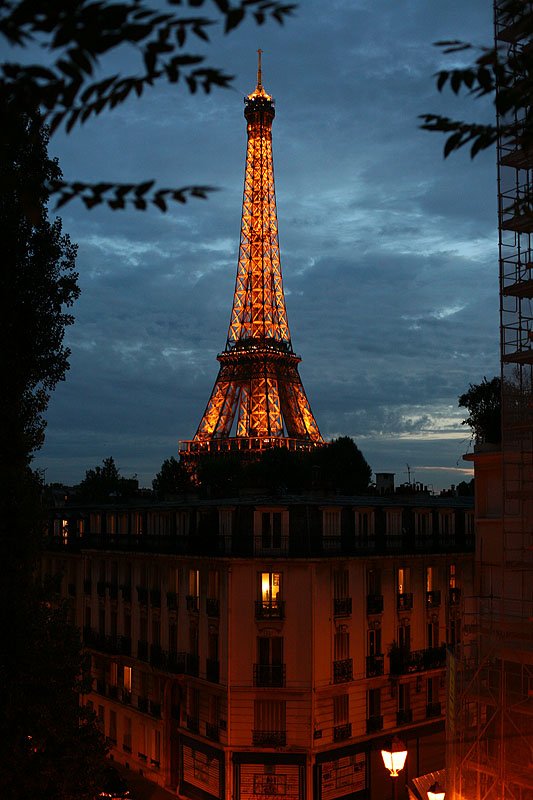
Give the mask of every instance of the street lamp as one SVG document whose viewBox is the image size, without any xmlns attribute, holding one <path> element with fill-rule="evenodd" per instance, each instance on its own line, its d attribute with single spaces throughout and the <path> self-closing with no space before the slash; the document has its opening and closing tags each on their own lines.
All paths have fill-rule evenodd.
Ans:
<svg viewBox="0 0 533 800">
<path fill-rule="evenodd" d="M 437 781 L 428 788 L 427 795 L 428 800 L 445 800 L 445 791 L 443 787 Z"/>
<path fill-rule="evenodd" d="M 396 794 L 396 779 L 403 768 L 407 757 L 407 750 L 405 744 L 395 735 L 387 747 L 382 749 L 381 754 L 385 768 L 389 770 L 392 783 L 392 799 L 395 800 Z"/>
</svg>

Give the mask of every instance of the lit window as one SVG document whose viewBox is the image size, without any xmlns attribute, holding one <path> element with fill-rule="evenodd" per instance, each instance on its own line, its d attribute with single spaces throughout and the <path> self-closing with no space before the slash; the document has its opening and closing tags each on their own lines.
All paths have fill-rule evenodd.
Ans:
<svg viewBox="0 0 533 800">
<path fill-rule="evenodd" d="M 449 567 L 449 588 L 453 589 L 456 588 L 456 565 L 454 564 L 450 564 Z"/>
<path fill-rule="evenodd" d="M 281 584 L 281 574 L 273 572 L 263 572 L 261 575 L 261 597 L 264 606 L 275 606 L 280 598 Z"/>
<path fill-rule="evenodd" d="M 129 692 L 131 692 L 132 686 L 132 668 L 128 666 L 124 666 L 124 689 Z"/>
</svg>

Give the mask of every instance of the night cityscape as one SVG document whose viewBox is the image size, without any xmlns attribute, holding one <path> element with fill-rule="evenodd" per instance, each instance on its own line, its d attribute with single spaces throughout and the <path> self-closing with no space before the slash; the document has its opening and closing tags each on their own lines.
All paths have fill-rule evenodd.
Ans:
<svg viewBox="0 0 533 800">
<path fill-rule="evenodd" d="M 1 741 L 0 796 L 9 800 L 266 800 L 533 800 L 533 316 L 530 87 L 533 6 L 518 0 L 429 9 L 419 2 L 376 9 L 365 2 L 289 6 L 275 0 L 143 4 L 82 0 L 74 5 L 9 2 L 1 12 L 3 117 L 0 207 L 7 265 L 2 274 L 5 383 L 1 432 L 3 619 L 0 654 Z"/>
</svg>

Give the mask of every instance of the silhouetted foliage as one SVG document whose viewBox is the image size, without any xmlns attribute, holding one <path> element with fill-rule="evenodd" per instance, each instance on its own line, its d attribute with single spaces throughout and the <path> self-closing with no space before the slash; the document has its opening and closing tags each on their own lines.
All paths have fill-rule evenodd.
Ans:
<svg viewBox="0 0 533 800">
<path fill-rule="evenodd" d="M 59 381 L 63 380 L 68 367 L 69 350 L 63 343 L 65 327 L 73 323 L 73 317 L 64 310 L 78 297 L 77 274 L 74 270 L 76 251 L 68 236 L 62 234 L 61 219 L 49 221 L 47 210 L 48 192 L 45 187 L 50 181 L 62 178 L 57 161 L 47 156 L 48 135 L 38 114 L 19 114 L 14 106 L 0 97 L 1 119 L 9 119 L 11 124 L 0 126 L 0 227 L 2 231 L 2 268 L 0 272 L 0 293 L 1 301 L 0 328 L 3 345 L 2 368 L 2 390 L 0 394 L 0 451 L 10 469 L 16 461 L 21 467 L 28 463 L 32 453 L 43 444 L 45 423 L 43 414 L 47 407 L 50 393 Z"/>
<path fill-rule="evenodd" d="M 469 482 L 462 481 L 458 484 L 456 488 L 456 492 L 457 496 L 474 496 L 475 492 L 475 480 L 473 477 Z"/>
<path fill-rule="evenodd" d="M 77 488 L 77 495 L 80 500 L 85 501 L 102 503 L 115 502 L 119 499 L 126 499 L 132 497 L 138 491 L 138 482 L 136 477 L 129 479 L 121 476 L 113 458 L 113 456 L 103 459 L 102 465 L 86 471 L 86 475 Z"/>
<path fill-rule="evenodd" d="M 280 492 L 298 492 L 316 489 L 349 494 L 355 494 L 368 490 L 372 471 L 358 447 L 350 437 L 342 437 L 310 451 L 291 451 L 286 448 L 274 448 L 264 451 L 256 458 L 248 460 L 233 454 L 200 458 L 197 473 L 200 486 L 216 493 L 230 493 L 241 489 L 264 490 Z"/>
<path fill-rule="evenodd" d="M 476 443 L 499 443 L 501 439 L 501 381 L 499 377 L 494 377 L 489 381 L 485 376 L 480 384 L 469 384 L 469 390 L 458 398 L 459 407 L 466 408 L 470 415 L 461 424 L 470 426 L 472 433 L 472 437 Z"/>
<path fill-rule="evenodd" d="M 222 26 L 226 34 L 251 17 L 259 26 L 270 18 L 282 24 L 295 6 L 275 0 L 242 0 L 234 4 L 226 0 L 216 0 L 207 14 L 202 12 L 208 0 L 188 0 L 189 9 L 181 14 L 154 8 L 142 0 L 115 3 L 108 0 L 78 0 L 72 3 L 61 0 L 7 0 L 0 6 L 0 33 L 13 48 L 39 45 L 44 54 L 42 61 L 32 63 L 5 61 L 0 65 L 0 95 L 16 104 L 19 111 L 43 107 L 52 133 L 63 124 L 67 133 L 90 118 L 113 109 L 132 96 L 141 97 L 145 90 L 164 81 L 174 84 L 181 83 L 192 94 L 200 89 L 208 94 L 214 86 L 229 87 L 233 78 L 219 68 L 208 65 L 205 56 L 188 50 L 195 42 L 209 42 L 209 31 L 214 26 Z M 150 203 L 165 212 L 169 201 L 185 202 L 189 197 L 205 197 L 212 187 L 154 188 L 154 181 L 126 184 L 106 180 L 91 183 L 50 178 L 48 188 L 59 195 L 58 206 L 76 197 L 81 198 L 88 209 L 105 202 L 112 209 L 131 207 L 143 210 Z M 122 75 L 105 69 L 96 77 L 106 56 L 112 57 L 125 46 L 139 61 L 137 74 Z M 167 0 L 169 6 L 183 5 L 177 0 Z"/>
<path fill-rule="evenodd" d="M 177 495 L 190 488 L 190 480 L 183 462 L 178 461 L 173 455 L 162 463 L 161 468 L 152 482 L 152 486 L 159 499 L 168 498 Z"/>
<path fill-rule="evenodd" d="M 497 112 L 510 122 L 502 122 L 501 131 L 503 135 L 513 133 L 515 115 L 524 120 L 521 135 L 522 145 L 531 147 L 533 143 L 533 117 L 531 109 L 531 83 L 533 72 L 533 53 L 530 46 L 508 52 L 508 44 L 500 41 L 496 47 L 475 46 L 471 43 L 451 40 L 434 43 L 446 54 L 469 52 L 479 52 L 477 58 L 467 67 L 439 71 L 436 75 L 438 92 L 448 85 L 455 94 L 465 91 L 474 98 L 492 95 Z M 489 147 L 496 141 L 497 129 L 495 124 L 480 124 L 454 120 L 435 114 L 424 114 L 422 129 L 449 134 L 444 147 L 444 157 L 471 143 L 470 153 L 473 158 L 478 152 Z M 500 6 L 498 14 L 502 24 L 513 25 L 518 19 L 525 38 L 533 36 L 533 7 L 522 0 L 505 0 Z"/>
</svg>

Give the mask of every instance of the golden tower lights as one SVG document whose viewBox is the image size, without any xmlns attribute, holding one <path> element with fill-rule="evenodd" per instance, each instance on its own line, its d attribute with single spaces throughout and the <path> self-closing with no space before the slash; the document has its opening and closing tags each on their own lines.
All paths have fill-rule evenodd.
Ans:
<svg viewBox="0 0 533 800">
<path fill-rule="evenodd" d="M 299 357 L 293 352 L 285 304 L 280 260 L 272 151 L 272 123 L 275 115 L 274 100 L 262 86 L 261 53 L 259 49 L 256 89 L 244 98 L 248 134 L 238 267 L 226 347 L 218 357 L 220 369 L 205 411 L 193 440 L 181 443 L 181 453 L 186 458 L 202 452 L 215 452 L 229 450 L 255 451 L 277 446 L 306 449 L 324 443 L 305 393 L 298 371 Z"/>
</svg>

